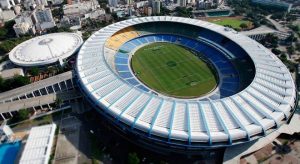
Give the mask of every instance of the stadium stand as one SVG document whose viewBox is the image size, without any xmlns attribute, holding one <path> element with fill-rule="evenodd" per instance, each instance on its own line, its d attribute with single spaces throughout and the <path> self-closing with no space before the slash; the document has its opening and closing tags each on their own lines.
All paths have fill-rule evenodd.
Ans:
<svg viewBox="0 0 300 164">
<path fill-rule="evenodd" d="M 77 59 L 77 69 L 79 87 L 92 105 L 115 125 L 119 126 L 122 132 L 133 134 L 137 140 L 148 145 L 164 146 L 175 151 L 180 148 L 183 150 L 226 146 L 248 142 L 271 133 L 288 120 L 294 111 L 297 99 L 295 85 L 289 71 L 279 59 L 264 47 L 247 37 L 226 28 L 206 22 L 187 18 L 173 17 L 147 17 L 125 20 L 101 29 L 88 39 L 81 49 Z M 129 60 L 132 51 L 142 45 L 158 41 L 169 42 L 179 44 L 198 52 L 209 60 L 219 72 L 219 85 L 210 97 L 186 100 L 153 94 L 147 87 L 139 82 L 130 70 Z M 113 56 L 112 62 L 110 60 L 109 56 Z M 231 52 L 229 56 L 226 51 Z M 203 38 L 210 42 L 205 42 Z M 110 48 L 112 51 L 105 50 Z"/>
</svg>

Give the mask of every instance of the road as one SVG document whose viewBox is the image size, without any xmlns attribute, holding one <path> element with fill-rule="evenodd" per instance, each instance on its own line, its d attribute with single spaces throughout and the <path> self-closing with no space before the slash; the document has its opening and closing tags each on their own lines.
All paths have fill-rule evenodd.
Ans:
<svg viewBox="0 0 300 164">
<path fill-rule="evenodd" d="M 278 31 L 282 32 L 286 32 L 285 33 L 289 31 L 288 29 L 284 27 L 279 23 L 276 21 L 272 19 L 271 20 L 271 15 L 267 15 L 269 16 L 266 16 L 266 19 L 270 21 L 275 27 Z"/>
</svg>

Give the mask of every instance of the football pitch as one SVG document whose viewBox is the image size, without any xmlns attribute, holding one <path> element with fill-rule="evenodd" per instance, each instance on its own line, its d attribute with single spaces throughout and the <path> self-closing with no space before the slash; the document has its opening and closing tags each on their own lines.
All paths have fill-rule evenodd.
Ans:
<svg viewBox="0 0 300 164">
<path fill-rule="evenodd" d="M 141 48 L 136 51 L 131 60 L 131 65 L 133 70 L 138 78 L 145 84 L 152 89 L 160 93 L 175 97 L 188 98 L 197 97 L 206 94 L 211 91 L 216 87 L 217 83 L 216 77 L 213 72 L 210 68 L 205 62 L 201 60 L 190 51 L 181 46 L 175 44 L 167 43 L 152 43 Z"/>
</svg>

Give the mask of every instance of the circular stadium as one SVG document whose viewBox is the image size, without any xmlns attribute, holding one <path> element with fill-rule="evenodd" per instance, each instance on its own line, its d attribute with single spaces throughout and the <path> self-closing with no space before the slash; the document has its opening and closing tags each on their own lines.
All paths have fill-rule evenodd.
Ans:
<svg viewBox="0 0 300 164">
<path fill-rule="evenodd" d="M 286 122 L 293 114 L 296 101 L 296 87 L 288 69 L 274 54 L 257 42 L 229 28 L 198 20 L 187 18 L 163 16 L 136 18 L 119 22 L 101 29 L 90 37 L 83 45 L 78 55 L 76 69 L 80 88 L 88 101 L 101 113 L 124 132 L 135 136 L 149 145 L 157 145 L 175 148 L 192 149 L 222 147 L 247 142 L 269 134 Z"/>
<path fill-rule="evenodd" d="M 17 46 L 9 53 L 9 57 L 12 62 L 17 65 L 27 67 L 36 66 L 40 66 L 52 64 L 67 58 L 74 54 L 77 50 L 78 51 L 83 42 L 81 36 L 75 33 L 54 33 L 50 34 L 39 36 L 26 41 L 22 43 Z"/>
</svg>

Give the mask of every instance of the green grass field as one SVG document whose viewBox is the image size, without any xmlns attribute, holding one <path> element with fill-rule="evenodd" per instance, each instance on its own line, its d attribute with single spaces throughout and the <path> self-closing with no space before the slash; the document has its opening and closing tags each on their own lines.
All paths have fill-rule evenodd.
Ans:
<svg viewBox="0 0 300 164">
<path fill-rule="evenodd" d="M 252 22 L 245 20 L 233 18 L 224 18 L 222 19 L 210 19 L 209 21 L 216 24 L 221 25 L 223 26 L 228 25 L 232 26 L 232 28 L 239 29 L 241 29 L 240 25 L 243 23 L 247 24 L 249 28 L 250 27 L 252 26 Z"/>
<path fill-rule="evenodd" d="M 193 53 L 186 49 L 178 45 L 167 43 L 154 43 L 143 47 L 136 51 L 132 58 L 131 63 L 133 69 L 137 77 L 148 86 L 158 92 L 172 96 L 186 98 L 197 97 L 205 94 L 213 90 L 217 86 L 217 81 L 213 73 L 206 63 L 198 58 Z"/>
</svg>

